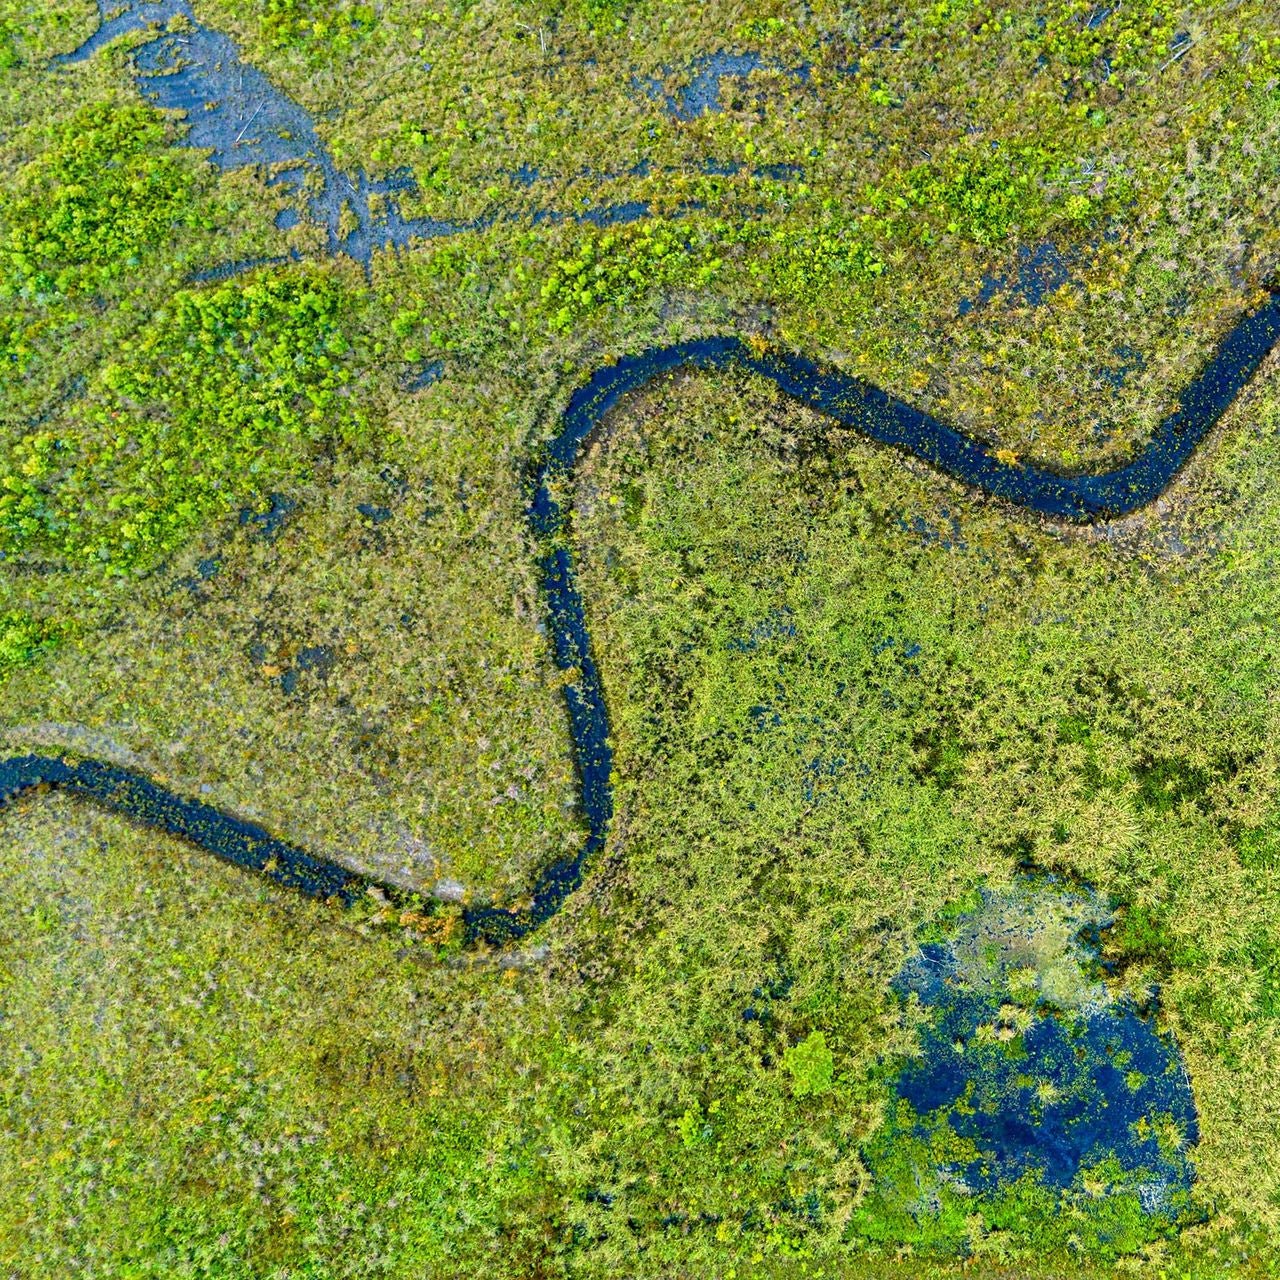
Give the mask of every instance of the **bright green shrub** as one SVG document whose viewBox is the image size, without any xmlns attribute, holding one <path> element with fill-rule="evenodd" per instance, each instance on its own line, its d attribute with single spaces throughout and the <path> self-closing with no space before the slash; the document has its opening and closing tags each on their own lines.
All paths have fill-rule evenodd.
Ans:
<svg viewBox="0 0 1280 1280">
<path fill-rule="evenodd" d="M 1153 57 L 1166 54 L 1175 31 L 1173 8 L 1167 4 L 1145 0 L 1106 7 L 1089 0 L 1067 0 L 1054 6 L 1047 18 L 1043 38 L 1045 52 L 1072 66 L 1086 68 L 1105 57 L 1114 72 L 1145 66 Z"/>
<path fill-rule="evenodd" d="M 827 286 L 833 277 L 874 279 L 885 271 L 885 263 L 877 250 L 842 228 L 815 228 L 798 231 L 790 229 L 776 231 L 771 239 L 777 247 L 769 263 L 769 274 L 776 284 L 794 294 Z"/>
<path fill-rule="evenodd" d="M 317 56 L 326 56 L 348 52 L 360 38 L 368 34 L 378 22 L 375 6 L 366 3 L 326 4 L 308 0 L 265 0 L 260 21 L 264 39 L 273 48 L 302 48 Z"/>
<path fill-rule="evenodd" d="M 85 106 L 58 129 L 49 149 L 20 172 L 0 230 L 0 295 L 71 295 L 94 290 L 137 262 L 148 248 L 166 239 L 176 225 L 197 225 L 194 168 L 168 146 L 164 122 L 152 108 L 99 101 Z"/>
<path fill-rule="evenodd" d="M 705 285 L 721 265 L 719 260 L 692 243 L 669 222 L 655 218 L 617 231 L 585 236 L 574 254 L 559 261 L 540 286 L 540 296 L 551 312 L 550 322 L 553 329 L 567 330 L 576 318 L 609 303 L 621 306 L 641 292 L 660 285 L 686 281 Z"/>
<path fill-rule="evenodd" d="M 868 192 L 870 203 L 891 227 L 912 210 L 932 215 L 944 230 L 984 244 L 1000 242 L 1040 221 L 1044 212 L 1042 185 L 1047 173 L 1046 157 L 1021 149 L 966 146 L 953 148 L 947 155 L 912 168 L 903 175 L 894 175 Z"/>
<path fill-rule="evenodd" d="M 21 437 L 0 461 L 0 543 L 8 552 L 37 544 L 78 559 L 91 558 L 118 566 L 152 559 L 170 550 L 201 522 L 255 496 L 299 461 L 307 445 L 336 429 L 348 437 L 360 430 L 360 417 L 341 393 L 351 377 L 341 360 L 349 345 L 340 324 L 341 294 L 333 280 L 301 271 L 177 294 L 121 356 L 104 367 L 95 394 L 72 413 L 64 435 L 44 429 Z"/>
<path fill-rule="evenodd" d="M 14 42 L 15 31 L 10 21 L 6 19 L 0 18 L 0 70 L 10 70 L 20 65 L 21 60 L 17 53 Z"/>
<path fill-rule="evenodd" d="M 30 664 L 56 643 L 58 637 L 57 628 L 47 621 L 39 620 L 23 610 L 14 610 L 0 614 L 0 680 L 12 670 Z"/>
<path fill-rule="evenodd" d="M 730 250 L 737 246 L 763 248 L 758 272 L 767 274 L 777 288 L 794 296 L 825 287 L 833 277 L 876 278 L 886 269 L 882 257 L 849 225 L 829 218 L 801 228 L 771 228 L 758 222 L 734 225 L 726 221 L 711 223 L 697 235 L 657 217 L 616 230 L 587 234 L 571 255 L 558 259 L 539 286 L 539 305 L 551 330 L 566 331 L 576 320 L 611 305 L 621 309 L 653 289 L 667 287 L 705 288 L 717 277 Z"/>
<path fill-rule="evenodd" d="M 783 1065 L 792 1078 L 795 1097 L 818 1096 L 829 1091 L 832 1087 L 834 1062 L 832 1052 L 826 1043 L 823 1031 L 814 1029 L 802 1042 L 783 1051 Z"/>
</svg>

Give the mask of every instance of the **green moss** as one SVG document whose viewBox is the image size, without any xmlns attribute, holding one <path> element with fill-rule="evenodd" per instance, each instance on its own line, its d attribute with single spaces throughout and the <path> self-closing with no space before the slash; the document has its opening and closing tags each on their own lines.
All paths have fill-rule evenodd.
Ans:
<svg viewBox="0 0 1280 1280">
<path fill-rule="evenodd" d="M 1235 833 L 1235 844 L 1243 865 L 1250 869 L 1270 871 L 1280 867 L 1280 823 L 1274 815 L 1269 815 L 1270 820 L 1259 826 L 1238 827 Z"/>
<path fill-rule="evenodd" d="M 1087 744 L 1091 738 L 1092 726 L 1086 717 L 1078 715 L 1065 715 L 1059 719 L 1057 728 L 1059 740 L 1066 743 L 1079 744 Z"/>
<path fill-rule="evenodd" d="M 920 755 L 913 769 L 917 777 L 931 780 L 940 788 L 945 790 L 955 785 L 962 776 L 967 752 L 965 746 L 954 729 L 947 726 L 930 726 L 917 735 L 913 743 Z"/>
<path fill-rule="evenodd" d="M 1243 956 L 1256 976 L 1258 1009 L 1265 1017 L 1274 1018 L 1280 1015 L 1280 949 L 1271 930 L 1260 930 L 1243 950 Z"/>
<path fill-rule="evenodd" d="M 1159 972 L 1168 973 L 1175 967 L 1194 968 L 1195 955 L 1173 931 L 1167 908 L 1134 903 L 1124 907 L 1108 940 L 1108 951 L 1125 963 L 1150 964 Z"/>
</svg>

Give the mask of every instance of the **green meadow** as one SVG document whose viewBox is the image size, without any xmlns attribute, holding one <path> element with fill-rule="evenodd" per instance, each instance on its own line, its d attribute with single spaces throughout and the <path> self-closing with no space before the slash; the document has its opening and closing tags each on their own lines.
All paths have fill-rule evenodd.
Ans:
<svg viewBox="0 0 1280 1280">
<path fill-rule="evenodd" d="M 1005 506 L 845 430 L 746 373 L 680 373 L 628 398 L 593 435 L 566 501 L 578 579 L 612 722 L 615 812 L 607 846 L 561 913 L 512 952 L 463 948 L 458 904 L 520 904 L 540 869 L 584 840 L 568 723 L 525 518 L 532 465 L 574 390 L 602 366 L 660 344 L 719 334 L 820 359 L 887 389 L 1020 460 L 1074 472 L 1110 469 L 1137 453 L 1219 337 L 1262 299 L 1280 258 L 1280 15 L 1263 3 L 719 3 L 606 0 L 193 1 L 191 12 L 310 113 L 338 165 L 376 177 L 411 170 L 403 214 L 474 226 L 358 261 L 330 254 L 314 219 L 276 226 L 291 198 L 266 167 L 221 170 L 183 141 L 189 121 L 147 104 L 130 71 L 135 32 L 70 67 L 52 63 L 98 27 L 90 0 L 0 0 L 0 754 L 63 753 L 126 765 L 417 897 L 344 910 L 303 900 L 168 838 L 59 794 L 26 795 L 0 814 L 0 1273 L 20 1277 L 1253 1276 L 1280 1270 L 1280 574 L 1280 384 L 1272 356 L 1159 501 L 1119 522 L 1067 528 Z M 1189 1210 L 1173 1229 L 1086 1187 L 1065 1206 L 1030 1189 L 903 1210 L 883 1194 L 872 1160 L 927 1014 L 892 984 L 921 941 L 1028 873 L 1095 890 L 1112 908 L 1095 979 L 1177 1041 L 1199 1119 Z M 706 53 L 759 52 L 762 65 L 718 81 L 718 111 L 672 113 Z M 644 201 L 644 217 L 600 227 L 569 214 Z M 204 281 L 199 273 L 261 257 L 287 260 Z"/>
</svg>

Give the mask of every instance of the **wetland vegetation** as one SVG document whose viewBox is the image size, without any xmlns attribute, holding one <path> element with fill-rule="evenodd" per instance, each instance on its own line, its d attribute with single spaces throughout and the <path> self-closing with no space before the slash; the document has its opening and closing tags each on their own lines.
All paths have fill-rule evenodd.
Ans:
<svg viewBox="0 0 1280 1280">
<path fill-rule="evenodd" d="M 227 36 L 243 61 L 307 113 L 333 167 L 370 205 L 450 233 L 335 255 L 327 207 L 271 164 L 207 164 L 191 122 L 146 98 L 131 53 L 154 35 L 140 26 L 67 63 L 104 17 L 89 0 L 0 4 L 0 552 L 4 754 L 60 751 L 114 761 L 420 897 L 346 912 L 307 902 L 68 796 L 32 796 L 0 812 L 0 1263 L 9 1273 L 120 1276 L 594 1275 L 1269 1274 L 1280 1262 L 1276 1042 L 1280 1032 L 1280 734 L 1275 721 L 1277 385 L 1268 361 L 1164 498 L 1124 520 L 1074 530 L 1040 522 L 844 430 L 740 368 L 676 374 L 620 404 L 578 467 L 567 530 L 612 724 L 614 822 L 579 894 L 517 952 L 463 951 L 456 922 L 463 906 L 519 904 L 543 868 L 578 851 L 586 832 L 527 516 L 532 471 L 572 392 L 603 366 L 652 347 L 729 333 L 858 374 L 980 439 L 1006 463 L 1100 472 L 1138 454 L 1192 372 L 1274 279 L 1280 170 L 1280 24 L 1265 4 L 1039 2 L 676 6 L 641 0 L 126 5 L 188 39 L 189 24 Z M 928 1115 L 910 1074 L 967 1035 L 1000 1086 L 970 1092 L 998 1118 L 1001 1090 L 1061 1107 L 1039 1048 L 1056 1025 L 1092 1028 L 1133 1018 L 1148 1039 L 1108 1055 L 1134 1111 L 1114 1162 L 1077 1155 L 1065 1181 L 1008 1161 L 998 1186 L 964 1172 L 987 1140 L 979 1122 Z M 979 976 L 964 1028 L 945 1019 L 910 966 L 924 955 Z M 971 941 L 1019 893 L 1048 895 L 1016 963 Z M 1083 942 L 1062 922 L 1083 900 L 1099 904 Z"/>
</svg>

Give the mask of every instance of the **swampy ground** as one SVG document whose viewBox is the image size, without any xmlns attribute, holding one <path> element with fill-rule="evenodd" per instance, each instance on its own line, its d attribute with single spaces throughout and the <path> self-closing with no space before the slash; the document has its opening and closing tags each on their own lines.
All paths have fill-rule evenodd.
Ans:
<svg viewBox="0 0 1280 1280">
<path fill-rule="evenodd" d="M 608 848 L 563 912 L 511 955 L 461 950 L 457 901 L 517 902 L 540 867 L 583 840 L 560 676 L 551 659 L 525 518 L 530 465 L 572 390 L 608 361 L 664 343 L 723 332 L 809 354 L 867 378 L 1018 457 L 1070 470 L 1106 468 L 1137 451 L 1186 378 L 1274 276 L 1280 252 L 1280 17 L 1265 3 L 739 4 L 604 0 L 408 3 L 193 0 L 197 20 L 309 113 L 335 164 L 352 174 L 414 176 L 400 212 L 462 229 L 359 261 L 338 252 L 275 172 L 213 166 L 141 92 L 130 56 L 143 31 L 62 65 L 100 23 L 90 0 L 0 0 L 0 748 L 74 751 L 131 766 L 421 896 L 411 909 L 338 911 L 283 893 L 168 839 L 54 794 L 0 812 L 0 1267 L 11 1276 L 501 1276 L 1264 1275 L 1280 1267 L 1280 745 L 1277 678 L 1280 385 L 1271 359 L 1161 501 L 1125 521 L 1090 529 L 1053 528 L 845 433 L 746 374 L 683 374 L 619 407 L 579 468 L 570 538 L 614 729 L 616 812 Z M 1141 1011 L 1188 1079 L 1197 1125 L 1161 1130 L 1162 1160 L 1195 1176 L 1175 1214 L 1140 1198 L 1102 1161 L 1059 1195 L 1026 1181 L 987 1196 L 956 1185 L 935 1150 L 885 1156 L 884 1137 L 906 1122 L 895 1082 L 928 1046 L 926 1011 L 897 980 L 913 957 L 1030 878 L 1105 902 L 1088 997 Z M 1041 1006 L 1009 1000 L 1010 1045 Z M 288 258 L 231 276 L 226 263 Z"/>
</svg>

